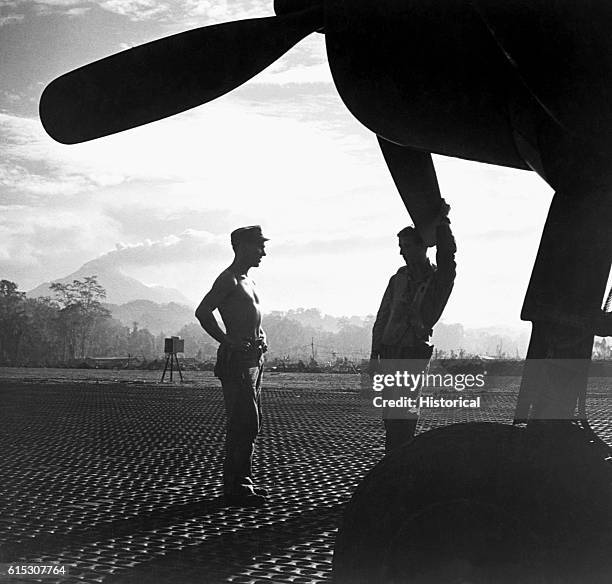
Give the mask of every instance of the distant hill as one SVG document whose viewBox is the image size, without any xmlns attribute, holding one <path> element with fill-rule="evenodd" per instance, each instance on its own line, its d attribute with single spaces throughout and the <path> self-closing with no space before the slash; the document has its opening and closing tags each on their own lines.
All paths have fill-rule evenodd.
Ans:
<svg viewBox="0 0 612 584">
<path fill-rule="evenodd" d="M 161 332 L 167 335 L 177 334 L 185 325 L 198 324 L 194 315 L 195 306 L 178 290 L 159 286 L 148 286 L 109 264 L 108 258 L 101 258 L 86 263 L 75 272 L 54 282 L 65 283 L 95 275 L 108 294 L 105 301 L 113 317 L 130 328 L 136 323 L 140 329 L 147 329 L 156 336 Z M 283 355 L 303 347 L 309 355 L 313 339 L 319 346 L 319 351 L 322 355 L 326 346 L 331 354 L 355 354 L 368 353 L 374 315 L 340 317 L 324 314 L 317 308 L 299 308 L 287 311 L 274 311 L 265 316 L 263 325 L 271 337 L 277 336 L 275 349 L 284 351 Z M 461 350 L 473 354 L 516 357 L 524 356 L 529 339 L 529 328 L 490 327 L 482 328 L 466 328 L 460 324 L 438 323 L 434 330 L 433 342 L 437 349 L 447 352 Z M 53 296 L 47 281 L 26 293 L 30 297 Z"/>
<path fill-rule="evenodd" d="M 82 280 L 86 277 L 96 275 L 99 283 L 105 288 L 107 293 L 106 302 L 118 305 L 137 300 L 146 300 L 157 303 L 176 303 L 190 306 L 191 302 L 178 290 L 159 286 L 148 286 L 134 278 L 127 276 L 117 269 L 100 260 L 93 260 L 84 264 L 81 268 L 65 277 L 54 280 L 54 282 L 69 283 L 76 279 Z M 53 296 L 52 292 L 49 287 L 51 283 L 46 282 L 27 292 L 27 296 L 34 298 L 44 296 Z"/>
<path fill-rule="evenodd" d="M 111 312 L 113 317 L 121 322 L 126 326 L 132 327 L 134 322 L 138 323 L 138 328 L 142 329 L 146 328 L 152 333 L 156 335 L 163 331 L 166 335 L 176 334 L 184 325 L 197 322 L 194 315 L 194 308 L 183 304 L 171 303 L 160 304 L 147 300 L 135 300 L 120 305 L 110 304 L 105 305 Z"/>
</svg>

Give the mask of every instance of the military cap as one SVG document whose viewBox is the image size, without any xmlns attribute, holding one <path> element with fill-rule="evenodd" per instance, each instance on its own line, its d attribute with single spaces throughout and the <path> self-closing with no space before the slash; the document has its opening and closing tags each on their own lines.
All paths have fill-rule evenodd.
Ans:
<svg viewBox="0 0 612 584">
<path fill-rule="evenodd" d="M 270 240 L 263 236 L 261 226 L 257 225 L 253 225 L 251 226 L 242 227 L 235 230 L 231 233 L 231 242 L 232 246 L 236 246 L 240 243 L 244 242 L 261 243 Z"/>
</svg>

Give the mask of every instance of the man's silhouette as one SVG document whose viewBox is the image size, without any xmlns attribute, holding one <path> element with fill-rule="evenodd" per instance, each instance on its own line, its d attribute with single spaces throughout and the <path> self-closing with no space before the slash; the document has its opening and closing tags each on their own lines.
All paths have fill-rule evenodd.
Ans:
<svg viewBox="0 0 612 584">
<path fill-rule="evenodd" d="M 432 266 L 427 257 L 427 247 L 420 235 L 414 227 L 406 227 L 398 233 L 400 252 L 406 263 L 390 280 L 378 311 L 372 333 L 371 360 L 410 360 L 407 366 L 424 371 L 434 349 L 428 342 L 434 326 L 443 312 L 453 287 L 456 267 L 455 258 L 456 246 L 447 215 L 449 208 L 444 202 L 439 218 L 434 226 L 436 232 L 437 266 Z M 386 408 L 383 413 L 386 435 L 385 445 L 387 453 L 413 438 L 418 418 L 418 412 L 404 409 Z M 410 397 L 417 396 L 415 391 Z"/>
<path fill-rule="evenodd" d="M 261 386 L 264 360 L 263 355 L 267 349 L 265 335 L 261 327 L 261 315 L 260 306 L 254 283 L 248 275 L 250 268 L 259 266 L 261 260 L 265 255 L 264 245 L 267 238 L 263 237 L 260 226 L 250 226 L 237 229 L 231 233 L 231 243 L 236 255 L 231 265 L 220 274 L 196 310 L 196 316 L 207 333 L 220 343 L 215 371 L 222 384 L 227 419 L 226 434 L 226 449 L 223 478 L 225 499 L 229 505 L 256 506 L 264 504 L 267 493 L 264 489 L 254 487 L 252 477 L 252 459 L 255 441 L 261 427 Z M 213 314 L 214 309 L 219 309 L 226 331 L 220 328 Z"/>
</svg>

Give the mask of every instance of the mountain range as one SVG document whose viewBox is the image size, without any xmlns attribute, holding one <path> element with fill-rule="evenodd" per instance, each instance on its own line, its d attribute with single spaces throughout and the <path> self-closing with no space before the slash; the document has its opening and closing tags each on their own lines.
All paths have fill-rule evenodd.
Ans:
<svg viewBox="0 0 612 584">
<path fill-rule="evenodd" d="M 148 300 L 134 300 L 120 305 L 110 304 L 105 305 L 111 312 L 112 316 L 126 326 L 134 327 L 135 322 L 140 329 L 147 329 L 155 335 L 163 332 L 167 335 L 174 335 L 187 324 L 197 324 L 194 313 L 194 308 L 173 302 L 167 303 L 158 303 Z"/>
<path fill-rule="evenodd" d="M 94 274 L 107 293 L 105 306 L 110 310 L 113 317 L 131 328 L 136 324 L 141 329 L 147 329 L 154 334 L 175 334 L 186 325 L 197 324 L 192 303 L 176 289 L 158 286 L 148 286 L 104 262 L 93 260 L 86 263 L 74 272 L 54 282 L 69 283 L 76 279 L 82 280 Z M 503 353 L 512 356 L 525 354 L 529 337 L 527 329 L 506 327 L 464 328 L 461 324 L 440 322 L 435 328 L 432 340 L 438 349 L 449 351 L 462 348 L 470 353 L 495 355 Z M 317 308 L 299 308 L 286 312 L 274 311 L 265 316 L 268 326 L 273 326 L 274 319 L 288 319 L 315 330 L 337 333 L 343 326 L 364 327 L 369 329 L 373 322 L 373 314 L 366 317 L 336 317 L 324 314 Z M 48 281 L 27 292 L 28 297 L 54 296 Z"/>
<path fill-rule="evenodd" d="M 76 279 L 80 280 L 93 275 L 97 276 L 98 283 L 104 287 L 107 293 L 106 302 L 118 305 L 137 300 L 145 300 L 156 303 L 175 303 L 188 306 L 193 304 L 181 292 L 173 288 L 158 286 L 148 286 L 136 279 L 124 274 L 118 269 L 95 259 L 84 264 L 76 271 L 64 277 L 52 281 L 64 284 L 69 283 Z M 34 298 L 45 296 L 54 296 L 49 285 L 53 282 L 45 282 L 27 292 L 27 296 Z"/>
</svg>

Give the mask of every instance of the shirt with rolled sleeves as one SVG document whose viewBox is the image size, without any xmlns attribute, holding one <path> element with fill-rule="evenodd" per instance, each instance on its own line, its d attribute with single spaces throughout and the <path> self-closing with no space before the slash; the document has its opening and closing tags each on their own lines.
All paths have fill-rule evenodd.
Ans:
<svg viewBox="0 0 612 584">
<path fill-rule="evenodd" d="M 456 273 L 455 255 L 456 251 L 455 241 L 448 223 L 444 223 L 437 227 L 436 266 L 427 261 L 419 273 L 412 273 L 408 266 L 401 267 L 389 282 L 377 314 L 372 334 L 372 348 L 374 353 L 378 353 L 383 345 L 390 346 L 409 346 L 427 341 L 431 335 L 433 327 L 439 319 L 451 294 Z"/>
</svg>

